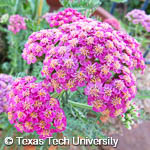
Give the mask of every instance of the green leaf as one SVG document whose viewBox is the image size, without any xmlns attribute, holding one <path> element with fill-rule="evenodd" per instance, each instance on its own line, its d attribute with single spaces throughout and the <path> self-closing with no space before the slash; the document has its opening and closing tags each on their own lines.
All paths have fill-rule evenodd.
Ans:
<svg viewBox="0 0 150 150">
<path fill-rule="evenodd" d="M 32 14 L 36 13 L 35 12 L 35 8 L 36 4 L 35 6 L 35 0 L 28 0 L 29 3 L 32 11 Z"/>
<path fill-rule="evenodd" d="M 16 0 L 16 1 L 14 9 L 14 13 L 16 13 L 19 6 L 19 0 Z"/>
<path fill-rule="evenodd" d="M 110 0 L 113 2 L 120 3 L 124 3 L 128 1 L 129 0 Z"/>
<path fill-rule="evenodd" d="M 42 15 L 43 15 L 49 11 L 49 6 L 46 1 L 47 0 L 44 0 L 43 4 Z"/>
<path fill-rule="evenodd" d="M 9 0 L 0 0 L 0 7 L 11 6 L 11 4 Z"/>
</svg>

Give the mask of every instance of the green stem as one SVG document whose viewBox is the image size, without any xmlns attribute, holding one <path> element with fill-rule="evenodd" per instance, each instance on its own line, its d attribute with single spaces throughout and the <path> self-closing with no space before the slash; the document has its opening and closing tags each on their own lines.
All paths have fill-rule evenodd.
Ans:
<svg viewBox="0 0 150 150">
<path fill-rule="evenodd" d="M 62 97 L 65 91 L 63 91 L 59 94 L 58 98 Z"/>
<path fill-rule="evenodd" d="M 92 110 L 92 106 L 90 106 L 86 104 L 81 103 L 72 101 L 70 100 L 68 100 L 68 104 L 69 103 L 73 106 L 81 108 L 86 109 Z"/>
<path fill-rule="evenodd" d="M 18 12 L 17 11 L 19 4 L 19 0 L 16 0 L 16 3 L 14 9 L 14 14 Z"/>
<path fill-rule="evenodd" d="M 68 100 L 68 103 L 75 107 L 81 108 L 85 109 L 92 110 L 92 106 L 90 106 L 86 104 L 81 103 L 72 101 L 70 100 Z M 51 97 L 55 98 L 59 98 L 58 99 L 63 96 L 63 95 L 65 91 L 63 91 L 59 94 L 60 93 L 55 93 L 51 94 Z M 68 97 L 68 96 L 67 95 L 67 97 Z"/>
<path fill-rule="evenodd" d="M 137 93 L 136 98 L 143 99 L 149 99 L 150 97 L 150 95 L 142 95 L 138 94 Z"/>
<path fill-rule="evenodd" d="M 66 95 L 65 102 L 68 103 L 69 95 L 67 90 L 65 93 Z"/>
<path fill-rule="evenodd" d="M 43 4 L 43 0 L 40 0 L 38 7 L 38 13 L 37 11 L 38 15 L 38 25 L 40 22 L 40 18 L 42 14 Z"/>
<path fill-rule="evenodd" d="M 52 96 L 50 97 L 56 98 L 61 94 L 55 93 L 54 93 L 50 95 Z"/>
<path fill-rule="evenodd" d="M 62 91 L 60 94 L 56 92 L 52 94 L 51 93 L 51 97 L 56 98 L 60 98 L 63 94 L 65 91 Z"/>
<path fill-rule="evenodd" d="M 138 32 L 138 24 L 136 24 L 135 29 L 135 35 L 137 38 Z"/>
<path fill-rule="evenodd" d="M 11 35 L 12 43 L 12 45 L 14 49 L 14 51 L 11 51 L 13 58 L 11 58 L 12 65 L 13 69 L 12 67 L 10 75 L 11 74 L 13 74 L 15 70 L 16 73 L 18 70 L 18 66 L 17 62 L 18 56 L 18 43 L 16 42 L 18 42 L 16 38 L 16 35 L 12 34 L 11 33 L 12 37 Z"/>
<path fill-rule="evenodd" d="M 14 71 L 14 68 L 12 66 L 10 73 L 8 74 L 12 75 Z"/>
</svg>

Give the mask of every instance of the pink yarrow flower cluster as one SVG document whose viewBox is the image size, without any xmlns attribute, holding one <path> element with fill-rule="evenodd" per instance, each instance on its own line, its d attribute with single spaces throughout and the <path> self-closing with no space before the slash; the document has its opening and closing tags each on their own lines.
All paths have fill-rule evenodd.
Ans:
<svg viewBox="0 0 150 150">
<path fill-rule="evenodd" d="M 26 25 L 24 17 L 21 16 L 17 14 L 15 15 L 10 16 L 9 20 L 9 24 L 8 29 L 9 30 L 13 32 L 15 34 L 19 32 L 21 31 L 19 30 L 26 30 Z"/>
<path fill-rule="evenodd" d="M 33 132 L 35 131 L 41 136 L 39 137 L 44 139 L 52 136 L 52 134 L 57 132 L 61 132 L 65 130 L 66 124 L 66 118 L 64 112 L 60 107 L 59 101 L 57 99 L 53 98 L 49 95 L 49 91 L 45 82 L 42 82 L 36 83 L 36 78 L 31 76 L 27 76 L 23 78 L 19 78 L 15 80 L 12 86 L 12 90 L 9 92 L 8 97 L 10 104 L 8 111 L 8 118 L 11 124 L 15 124 L 14 125 L 19 132 Z"/>
<path fill-rule="evenodd" d="M 52 12 L 54 13 L 46 13 L 41 17 L 44 18 L 48 23 L 51 16 L 56 15 L 56 13 Z"/>
<path fill-rule="evenodd" d="M 5 112 L 7 112 L 8 105 L 9 103 L 7 99 L 7 95 L 8 93 L 11 89 L 11 84 L 13 83 L 13 79 L 12 76 L 4 74 L 0 74 L 0 113 Z"/>
<path fill-rule="evenodd" d="M 129 21 L 133 23 L 134 24 L 140 24 L 144 27 L 147 32 L 150 32 L 150 15 L 148 15 L 144 12 L 146 11 L 135 9 L 130 12 L 126 14 L 128 15 L 125 16 L 128 20 Z"/>
<path fill-rule="evenodd" d="M 43 68 L 41 72 L 46 78 L 50 83 L 51 87 L 59 93 L 63 90 L 68 90 L 75 91 L 79 87 L 85 87 L 85 93 L 88 97 L 88 104 L 93 106 L 93 110 L 97 112 L 101 112 L 105 110 L 108 110 L 111 117 L 115 117 L 125 112 L 128 103 L 131 99 L 135 97 L 136 91 L 136 78 L 132 72 L 135 68 L 145 70 L 145 65 L 142 54 L 139 49 L 139 43 L 133 38 L 127 34 L 120 31 L 114 30 L 109 24 L 105 23 L 98 22 L 91 19 L 87 19 L 76 22 L 69 24 L 65 24 L 56 29 L 42 30 L 38 32 L 33 33 L 29 38 L 25 46 L 23 53 L 23 58 L 29 63 L 34 63 L 45 55 L 43 63 Z M 40 47 L 37 53 L 36 47 Z"/>
<path fill-rule="evenodd" d="M 47 22 L 49 23 L 50 27 L 57 27 L 67 23 L 71 23 L 77 21 L 81 19 L 85 19 L 85 16 L 84 16 L 79 12 L 74 9 L 70 8 L 68 8 L 63 11 L 58 12 L 57 14 L 53 14 L 52 16 L 52 14 L 44 16 Z"/>
</svg>

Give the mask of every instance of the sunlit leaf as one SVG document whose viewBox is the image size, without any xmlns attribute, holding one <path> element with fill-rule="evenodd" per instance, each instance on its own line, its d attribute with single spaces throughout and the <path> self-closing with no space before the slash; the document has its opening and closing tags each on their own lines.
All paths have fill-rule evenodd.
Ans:
<svg viewBox="0 0 150 150">
<path fill-rule="evenodd" d="M 128 1 L 129 0 L 110 0 L 113 2 L 120 3 L 124 3 Z"/>
<path fill-rule="evenodd" d="M 0 0 L 0 7 L 9 6 L 11 6 L 11 2 L 8 0 Z"/>
</svg>

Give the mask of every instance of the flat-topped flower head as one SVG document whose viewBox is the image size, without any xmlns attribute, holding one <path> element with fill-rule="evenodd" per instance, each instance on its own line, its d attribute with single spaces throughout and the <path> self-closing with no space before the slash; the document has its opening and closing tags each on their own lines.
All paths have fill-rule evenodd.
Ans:
<svg viewBox="0 0 150 150">
<path fill-rule="evenodd" d="M 56 39 L 55 42 L 53 36 L 53 35 L 59 33 L 59 34 L 58 38 L 59 36 L 60 38 L 61 34 L 60 32 L 55 32 L 58 30 L 53 30 L 53 31 L 49 29 L 45 30 L 42 30 L 38 32 L 34 32 L 29 36 L 28 40 L 25 45 L 25 48 L 23 49 L 22 58 L 26 60 L 28 64 L 34 63 L 50 50 L 52 49 L 53 45 L 57 43 Z"/>
<path fill-rule="evenodd" d="M 84 94 L 88 96 L 88 104 L 93 106 L 93 110 L 99 112 L 106 110 L 108 110 L 111 117 L 115 117 L 125 112 L 126 110 L 126 105 L 131 99 L 135 97 L 136 91 L 136 81 L 134 76 L 131 72 L 135 69 L 141 69 L 143 72 L 145 68 L 144 60 L 141 52 L 139 48 L 140 44 L 133 38 L 127 34 L 121 31 L 114 30 L 108 23 L 104 23 L 96 21 L 92 19 L 84 18 L 68 24 L 66 23 L 54 29 L 42 30 L 34 33 L 30 36 L 28 41 L 25 45 L 24 55 L 23 58 L 30 64 L 33 60 L 29 62 L 28 59 L 29 55 L 27 51 L 32 54 L 39 60 L 43 55 L 43 67 L 41 72 L 42 74 L 50 84 L 53 90 L 59 93 L 64 90 L 68 90 L 75 91 L 79 87 L 85 87 L 85 92 Z M 37 53 L 34 53 L 34 48 L 31 44 L 40 45 L 37 46 L 40 50 L 42 46 L 42 55 L 37 55 Z M 64 13 L 62 12 L 58 13 L 61 19 Z M 66 15 L 70 16 L 71 13 L 66 12 Z M 61 124 L 59 126 L 61 129 Z"/>
<path fill-rule="evenodd" d="M 84 16 L 76 10 L 71 8 L 68 8 L 64 10 L 57 13 L 50 13 L 45 15 L 44 17 L 48 23 L 49 23 L 50 27 L 56 27 L 60 26 L 64 24 L 71 23 L 77 21 L 81 19 L 85 19 L 86 17 Z"/>
<path fill-rule="evenodd" d="M 141 22 L 142 20 L 143 19 L 144 19 L 146 15 L 145 11 L 137 9 L 135 9 L 127 13 L 126 18 L 130 21 L 132 21 L 136 24 Z M 137 21 L 134 21 L 135 20 Z"/>
<path fill-rule="evenodd" d="M 36 131 L 39 135 L 40 137 L 45 139 L 46 138 L 50 137 L 55 132 L 60 132 L 64 130 L 65 130 L 66 124 L 66 119 L 65 115 L 63 111 L 60 107 L 60 105 L 57 99 L 50 97 L 49 93 L 50 89 L 43 85 L 46 83 L 46 79 L 42 82 L 36 83 L 36 78 L 31 76 L 27 76 L 22 78 L 16 79 L 12 85 L 12 88 L 9 95 L 8 94 L 8 99 L 10 104 L 8 108 L 8 118 L 10 122 L 10 123 L 15 124 L 14 125 L 19 132 L 32 132 Z M 62 126 L 61 130 L 56 123 L 58 119 L 58 117 L 57 117 L 60 112 L 61 114 L 61 118 L 59 118 L 59 122 Z M 11 93 L 15 93 L 13 97 L 11 97 Z M 50 134 L 44 134 L 46 130 Z M 21 85 L 22 88 L 16 88 Z M 24 94 L 27 92 L 29 94 Z M 55 127 L 55 131 L 53 131 L 53 130 Z M 50 128 L 53 126 L 54 128 Z"/>
<path fill-rule="evenodd" d="M 26 27 L 25 18 L 17 14 L 15 15 L 10 16 L 9 20 L 9 24 L 8 29 L 9 30 L 13 32 L 15 34 L 18 32 L 20 32 L 20 30 L 26 30 Z"/>
<path fill-rule="evenodd" d="M 131 11 L 126 14 L 126 19 L 127 17 L 128 21 L 133 23 L 134 24 L 141 24 L 141 26 L 143 26 L 147 32 L 150 32 L 150 15 L 147 15 L 144 10 L 141 10 L 135 9 Z"/>
<path fill-rule="evenodd" d="M 7 99 L 7 94 L 10 92 L 12 83 L 13 83 L 13 77 L 9 75 L 5 74 L 0 74 L 0 113 L 5 112 L 7 112 L 7 110 L 9 103 Z M 13 94 L 12 95 L 13 97 Z"/>
</svg>

